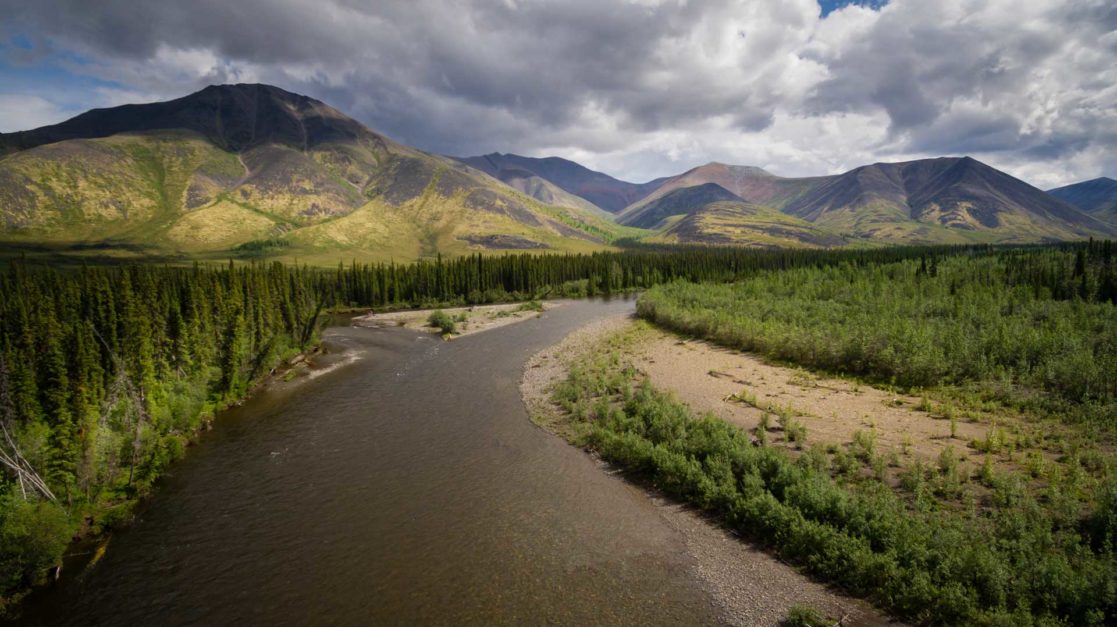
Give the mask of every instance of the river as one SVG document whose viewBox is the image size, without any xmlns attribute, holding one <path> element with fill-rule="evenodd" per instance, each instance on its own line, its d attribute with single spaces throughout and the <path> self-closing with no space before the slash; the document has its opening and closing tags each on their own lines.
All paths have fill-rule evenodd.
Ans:
<svg viewBox="0 0 1117 627">
<path fill-rule="evenodd" d="M 104 558 L 87 571 L 28 598 L 23 621 L 33 624 L 167 625 L 188 624 L 593 624 L 700 624 L 720 621 L 715 603 L 694 578 L 682 537 L 658 515 L 643 491 L 604 471 L 590 456 L 532 425 L 523 409 L 518 384 L 526 359 L 587 322 L 634 309 L 632 300 L 570 302 L 533 319 L 448 342 L 404 329 L 330 328 L 324 336 L 337 367 L 300 381 L 272 386 L 217 417 L 216 424 L 158 486 L 131 528 L 113 535 Z"/>
</svg>

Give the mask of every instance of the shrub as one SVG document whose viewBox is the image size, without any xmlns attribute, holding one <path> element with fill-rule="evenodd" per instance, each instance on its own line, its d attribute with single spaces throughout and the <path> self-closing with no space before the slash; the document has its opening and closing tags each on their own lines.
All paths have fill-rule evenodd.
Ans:
<svg viewBox="0 0 1117 627">
<path fill-rule="evenodd" d="M 784 627 L 828 627 L 832 624 L 822 612 L 813 607 L 797 603 L 792 605 L 789 609 L 786 618 L 780 623 Z"/>
<path fill-rule="evenodd" d="M 47 501 L 26 501 L 16 495 L 6 495 L 0 499 L 0 596 L 12 590 L 39 580 L 47 569 L 59 563 L 72 534 L 73 528 L 65 512 L 61 507 Z"/>
<path fill-rule="evenodd" d="M 451 334 L 456 332 L 456 326 L 454 320 L 447 314 L 443 311 L 439 309 L 432 312 L 428 318 L 428 326 L 440 329 L 443 334 Z"/>
</svg>

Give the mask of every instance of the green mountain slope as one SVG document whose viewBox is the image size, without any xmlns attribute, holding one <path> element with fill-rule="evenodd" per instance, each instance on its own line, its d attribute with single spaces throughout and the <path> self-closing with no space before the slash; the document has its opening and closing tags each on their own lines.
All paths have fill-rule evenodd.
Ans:
<svg viewBox="0 0 1117 627">
<path fill-rule="evenodd" d="M 772 208 L 739 201 L 718 201 L 708 204 L 686 216 L 678 216 L 658 235 L 650 240 L 672 243 L 727 245 L 767 248 L 834 247 L 846 245 L 847 241 L 800 219 L 782 213 Z"/>
<path fill-rule="evenodd" d="M 600 249 L 617 236 L 633 234 L 585 207 L 548 205 L 455 161 L 395 143 L 320 102 L 265 85 L 214 86 L 175 101 L 92 111 L 56 126 L 0 136 L 0 239 L 8 249 L 41 245 L 64 251 L 96 250 L 96 254 L 155 254 L 174 257 L 273 256 L 331 263 L 342 258 L 405 260 L 438 254 L 455 255 L 476 251 L 529 249 L 583 251 Z"/>
</svg>

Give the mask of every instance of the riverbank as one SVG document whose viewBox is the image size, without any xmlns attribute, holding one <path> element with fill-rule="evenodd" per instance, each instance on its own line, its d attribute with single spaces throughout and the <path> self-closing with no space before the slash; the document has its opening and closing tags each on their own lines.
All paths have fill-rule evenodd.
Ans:
<svg viewBox="0 0 1117 627">
<path fill-rule="evenodd" d="M 119 624 L 157 620 L 196 624 L 311 624 L 327 615 L 340 624 L 515 624 L 526 620 L 559 624 L 722 624 L 721 614 L 694 574 L 681 535 L 661 518 L 643 491 L 621 477 L 602 472 L 592 458 L 530 424 L 517 385 L 527 358 L 587 323 L 634 308 L 631 300 L 572 301 L 542 316 L 454 342 L 400 328 L 377 330 L 349 326 L 329 328 L 322 334 L 336 358 L 335 345 L 358 352 L 360 361 L 289 389 L 279 385 L 220 415 L 214 427 L 161 484 L 144 506 L 138 522 L 115 537 L 103 560 L 79 580 L 55 587 L 25 604 L 26 625 Z"/>
<path fill-rule="evenodd" d="M 436 311 L 441 311 L 455 323 L 455 330 L 450 336 L 455 337 L 475 334 L 536 317 L 546 311 L 559 307 L 562 303 L 558 301 L 531 301 L 523 303 L 513 303 L 432 309 L 406 310 L 382 313 L 370 313 L 352 318 L 352 323 L 364 327 L 373 328 L 402 327 L 412 330 L 438 334 L 444 333 L 441 329 L 429 323 L 430 315 Z"/>
<path fill-rule="evenodd" d="M 849 597 L 810 579 L 785 562 L 744 541 L 699 509 L 667 496 L 646 483 L 648 496 L 656 506 L 656 513 L 682 536 L 692 561 L 691 570 L 721 609 L 725 622 L 734 625 L 779 625 L 793 604 L 815 607 L 843 624 L 872 625 L 892 624 L 889 619 L 862 601 Z M 577 421 L 555 401 L 553 396 L 556 384 L 566 379 L 572 365 L 589 358 L 611 339 L 632 330 L 634 323 L 632 316 L 614 316 L 588 325 L 568 335 L 560 342 L 534 355 L 526 364 L 521 384 L 521 393 L 532 422 L 578 446 L 587 447 L 585 425 Z"/>
<path fill-rule="evenodd" d="M 1081 502 L 1093 499 L 1106 511 L 1108 454 L 1072 425 L 1054 426 L 1009 415 L 1003 406 L 959 415 L 935 400 L 955 392 L 945 387 L 929 398 L 785 366 L 635 321 L 573 338 L 533 360 L 524 379 L 524 396 L 535 422 L 712 517 L 818 578 L 913 622 L 1034 624 L 1036 617 L 1060 616 L 1051 624 L 1080 624 L 1098 616 L 1108 597 L 1081 593 L 1106 587 L 1113 564 L 1107 548 L 1090 550 L 1090 537 L 1105 538 L 1109 518 L 1083 510 Z M 1051 586 L 1013 577 L 1012 572 L 1050 572 L 1063 572 L 1053 596 L 1042 596 Z"/>
<path fill-rule="evenodd" d="M 319 340 L 303 351 L 296 350 L 280 355 L 271 363 L 261 364 L 262 374 L 248 383 L 243 394 L 202 409 L 190 422 L 193 426 L 189 430 L 175 435 L 175 451 L 143 485 L 137 485 L 131 493 L 120 493 L 121 498 L 115 501 L 98 503 L 96 507 L 75 514 L 80 520 L 66 545 L 64 551 L 43 578 L 0 597 L 0 621 L 18 618 L 21 602 L 36 591 L 72 577 L 79 577 L 96 565 L 106 554 L 114 532 L 121 531 L 131 526 L 146 500 L 158 486 L 159 481 L 186 455 L 186 450 L 198 444 L 203 435 L 213 429 L 215 421 L 221 413 L 240 405 L 262 391 L 276 384 L 295 385 L 304 377 L 312 378 L 319 369 L 316 360 L 327 356 L 323 341 Z M 336 364 L 325 364 L 322 369 L 332 369 Z"/>
</svg>

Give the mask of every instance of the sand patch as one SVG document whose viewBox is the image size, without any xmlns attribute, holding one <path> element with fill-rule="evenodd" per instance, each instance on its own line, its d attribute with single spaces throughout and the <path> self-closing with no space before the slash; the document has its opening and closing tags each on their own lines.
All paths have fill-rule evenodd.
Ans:
<svg viewBox="0 0 1117 627">
<path fill-rule="evenodd" d="M 463 321 L 456 323 L 457 330 L 453 336 L 470 335 L 535 317 L 543 313 L 520 303 L 447 308 L 441 310 L 453 319 L 464 317 Z M 440 330 L 428 325 L 428 319 L 433 310 L 411 310 L 383 313 L 373 313 L 353 318 L 352 325 L 372 328 L 401 327 L 413 330 L 439 334 Z M 562 305 L 559 301 L 546 301 L 541 303 L 543 312 L 549 310 Z"/>
<path fill-rule="evenodd" d="M 798 369 L 768 364 L 755 356 L 723 348 L 704 341 L 688 339 L 655 329 L 649 329 L 647 338 L 633 349 L 633 364 L 649 378 L 654 387 L 671 392 L 695 411 L 708 413 L 748 430 L 756 428 L 766 407 L 789 410 L 807 427 L 807 443 L 846 444 L 852 442 L 854 432 L 875 430 L 878 450 L 905 449 L 924 458 L 935 458 L 948 446 L 980 463 L 983 455 L 969 448 L 967 443 L 987 437 L 988 425 L 957 420 L 953 438 L 951 420 L 918 409 L 921 399 L 839 379 L 823 377 Z M 774 414 L 770 424 L 778 424 Z"/>
</svg>

